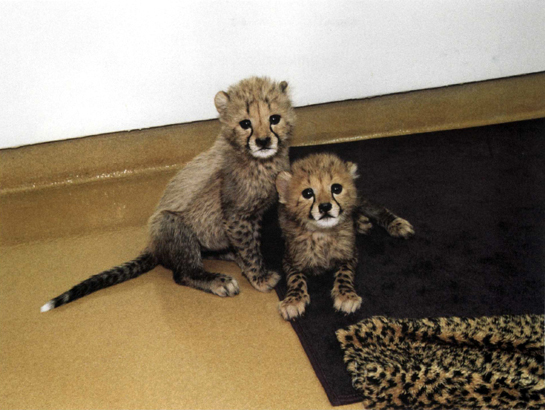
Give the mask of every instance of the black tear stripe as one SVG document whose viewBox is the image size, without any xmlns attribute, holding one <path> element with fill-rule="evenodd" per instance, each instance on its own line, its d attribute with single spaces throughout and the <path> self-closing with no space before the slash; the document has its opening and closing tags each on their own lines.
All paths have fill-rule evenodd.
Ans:
<svg viewBox="0 0 545 410">
<path fill-rule="evenodd" d="M 252 137 L 253 133 L 253 127 L 251 127 L 251 132 L 248 138 L 247 139 L 246 148 L 250 150 L 251 150 L 250 145 L 249 146 L 250 142 L 250 138 Z"/>
<path fill-rule="evenodd" d="M 276 136 L 278 143 L 277 142 L 278 147 L 280 147 L 282 143 L 282 142 L 279 136 L 274 132 L 272 128 L 272 124 L 270 124 L 269 128 L 272 133 Z"/>
<path fill-rule="evenodd" d="M 339 207 L 339 214 L 340 216 L 343 212 L 343 209 L 339 203 L 336 199 L 334 195 L 332 193 L 332 199 L 336 202 Z"/>
<path fill-rule="evenodd" d="M 271 123 L 269 127 L 271 132 L 280 140 L 279 136 L 277 136 L 279 135 L 275 133 L 272 127 L 272 125 Z"/>
<path fill-rule="evenodd" d="M 313 202 L 309 210 L 309 219 L 315 220 L 312 215 L 312 209 L 315 204 L 316 200 L 316 196 L 314 194 L 313 197 Z"/>
</svg>

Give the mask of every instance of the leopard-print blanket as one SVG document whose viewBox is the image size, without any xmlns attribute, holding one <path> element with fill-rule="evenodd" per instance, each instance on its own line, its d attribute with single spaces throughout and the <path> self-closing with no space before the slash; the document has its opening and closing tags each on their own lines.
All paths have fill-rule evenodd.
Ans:
<svg viewBox="0 0 545 410">
<path fill-rule="evenodd" d="M 544 315 L 525 315 L 472 318 L 394 319 L 383 317 L 372 317 L 348 328 L 336 332 L 344 353 L 344 359 L 351 374 L 354 387 L 362 393 L 364 408 L 388 409 L 405 408 L 418 409 L 489 408 L 515 409 L 524 408 L 545 408 L 544 349 Z"/>
</svg>

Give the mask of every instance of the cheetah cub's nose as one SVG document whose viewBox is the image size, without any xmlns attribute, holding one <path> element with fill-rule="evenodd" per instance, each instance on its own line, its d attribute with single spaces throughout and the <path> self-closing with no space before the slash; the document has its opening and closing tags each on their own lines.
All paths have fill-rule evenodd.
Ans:
<svg viewBox="0 0 545 410">
<path fill-rule="evenodd" d="M 319 204 L 319 209 L 320 213 L 324 213 L 329 212 L 332 208 L 332 204 L 328 202 L 329 203 L 323 203 Z"/>
<path fill-rule="evenodd" d="M 269 137 L 265 137 L 267 138 L 257 138 L 255 141 L 257 146 L 261 148 L 266 148 L 270 144 L 271 138 Z"/>
</svg>

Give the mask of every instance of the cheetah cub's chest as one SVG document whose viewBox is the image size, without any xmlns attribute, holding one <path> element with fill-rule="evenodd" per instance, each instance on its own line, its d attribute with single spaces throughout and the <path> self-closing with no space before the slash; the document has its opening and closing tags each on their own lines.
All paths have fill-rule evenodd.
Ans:
<svg viewBox="0 0 545 410">
<path fill-rule="evenodd" d="M 310 274 L 319 274 L 335 268 L 339 261 L 345 260 L 351 258 L 353 254 L 353 240 L 349 239 L 353 235 L 336 232 L 334 233 L 317 231 L 317 232 L 303 232 L 290 250 L 291 261 L 301 270 L 307 271 Z"/>
</svg>

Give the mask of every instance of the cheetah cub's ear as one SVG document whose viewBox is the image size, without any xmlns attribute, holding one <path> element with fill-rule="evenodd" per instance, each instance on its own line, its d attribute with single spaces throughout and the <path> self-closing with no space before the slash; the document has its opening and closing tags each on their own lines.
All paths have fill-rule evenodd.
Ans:
<svg viewBox="0 0 545 410">
<path fill-rule="evenodd" d="M 351 162 L 347 162 L 346 164 L 347 168 L 353 179 L 357 179 L 359 176 L 359 174 L 357 172 L 357 164 Z"/>
<path fill-rule="evenodd" d="M 286 205 L 287 201 L 289 188 L 289 184 L 291 180 L 292 176 L 289 172 L 285 171 L 281 171 L 278 175 L 276 179 L 276 187 L 278 192 L 279 198 L 279 202 Z"/>
<path fill-rule="evenodd" d="M 280 90 L 283 92 L 285 92 L 288 86 L 288 83 L 286 81 L 282 81 L 279 85 L 280 86 Z"/>
<path fill-rule="evenodd" d="M 220 115 L 225 111 L 230 100 L 229 94 L 228 96 L 227 92 L 221 91 L 216 94 L 214 101 L 217 110 Z"/>
</svg>

